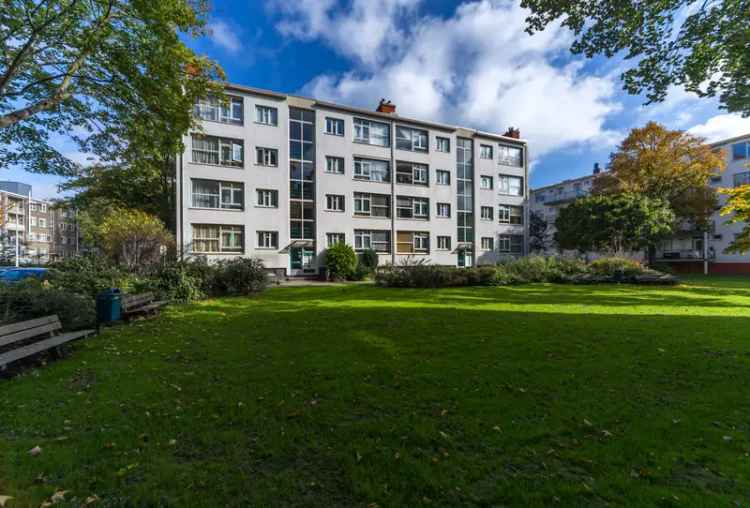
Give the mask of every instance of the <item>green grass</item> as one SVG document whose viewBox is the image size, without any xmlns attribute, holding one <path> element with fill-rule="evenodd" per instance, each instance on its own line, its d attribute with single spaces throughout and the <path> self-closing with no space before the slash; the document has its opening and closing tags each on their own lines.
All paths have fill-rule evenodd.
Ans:
<svg viewBox="0 0 750 508">
<path fill-rule="evenodd" d="M 57 489 L 67 490 L 68 503 L 78 507 L 90 494 L 100 497 L 99 506 L 382 506 L 735 506 L 749 506 L 750 494 L 750 279 L 692 277 L 681 287 L 527 285 L 518 287 L 401 290 L 362 286 L 275 288 L 254 299 L 226 298 L 168 310 L 160 318 L 111 329 L 79 345 L 67 359 L 0 382 L 0 493 L 16 497 L 7 507 L 36 507 Z M 44 451 L 34 458 L 27 451 L 38 444 Z"/>
</svg>

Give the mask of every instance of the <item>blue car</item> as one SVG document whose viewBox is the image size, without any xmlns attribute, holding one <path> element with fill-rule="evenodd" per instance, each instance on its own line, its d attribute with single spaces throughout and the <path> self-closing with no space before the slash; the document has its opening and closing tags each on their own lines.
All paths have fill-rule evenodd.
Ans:
<svg viewBox="0 0 750 508">
<path fill-rule="evenodd" d="M 29 278 L 43 279 L 50 272 L 45 268 L 3 268 L 0 272 L 0 283 L 9 284 L 16 283 Z"/>
</svg>

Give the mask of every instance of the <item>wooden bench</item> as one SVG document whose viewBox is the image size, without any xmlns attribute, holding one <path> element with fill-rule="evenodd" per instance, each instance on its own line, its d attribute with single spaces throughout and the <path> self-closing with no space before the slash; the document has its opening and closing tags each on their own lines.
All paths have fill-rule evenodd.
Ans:
<svg viewBox="0 0 750 508">
<path fill-rule="evenodd" d="M 44 317 L 11 324 L 0 327 L 0 351 L 13 344 L 19 344 L 16 348 L 0 353 L 0 370 L 5 370 L 7 365 L 18 360 L 34 355 L 40 352 L 54 348 L 58 348 L 64 344 L 73 340 L 85 337 L 94 333 L 94 330 L 85 330 L 66 333 L 59 333 L 62 327 L 57 314 Z"/>
<path fill-rule="evenodd" d="M 139 293 L 141 294 L 127 295 L 123 295 L 121 299 L 121 310 L 123 317 L 131 317 L 137 314 L 143 314 L 156 313 L 160 308 L 168 303 L 167 301 L 155 301 L 154 293 Z"/>
</svg>

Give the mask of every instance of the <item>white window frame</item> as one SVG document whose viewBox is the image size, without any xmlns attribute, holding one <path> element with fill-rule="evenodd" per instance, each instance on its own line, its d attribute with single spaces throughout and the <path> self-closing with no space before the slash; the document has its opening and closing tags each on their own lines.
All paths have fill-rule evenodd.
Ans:
<svg viewBox="0 0 750 508">
<path fill-rule="evenodd" d="M 494 238 L 492 237 L 481 237 L 481 241 L 480 239 L 481 245 L 481 250 L 489 251 L 493 251 L 494 249 Z"/>
<path fill-rule="evenodd" d="M 278 167 L 278 149 L 273 148 L 261 147 L 256 147 L 256 165 L 268 167 Z"/>
<path fill-rule="evenodd" d="M 353 123 L 353 127 L 354 131 L 353 136 L 355 142 L 369 144 L 377 146 L 390 147 L 390 125 L 386 123 L 373 121 L 361 118 L 354 118 Z M 385 131 L 380 133 L 377 131 Z"/>
<path fill-rule="evenodd" d="M 331 117 L 325 117 L 325 133 L 331 135 L 340 136 L 344 137 L 345 126 L 345 122 L 343 119 Z"/>
<path fill-rule="evenodd" d="M 359 251 L 368 249 L 372 249 L 380 253 L 391 253 L 391 240 L 390 231 L 386 230 L 359 230 L 355 229 L 354 232 L 355 239 L 354 244 L 354 248 Z M 384 234 L 387 239 L 386 241 L 378 241 L 374 240 L 374 234 Z M 378 244 L 385 244 L 384 246 Z"/>
<path fill-rule="evenodd" d="M 262 125 L 273 126 L 278 126 L 278 109 L 274 107 L 256 104 L 255 109 L 255 123 Z"/>
<path fill-rule="evenodd" d="M 484 175 L 480 175 L 480 188 L 483 190 L 492 190 L 494 186 L 493 178 L 492 176 Z"/>
<path fill-rule="evenodd" d="M 326 247 L 329 248 L 335 245 L 340 243 L 345 245 L 345 233 L 326 233 Z"/>
<path fill-rule="evenodd" d="M 396 149 L 418 152 L 429 152 L 429 131 L 422 129 L 397 125 L 396 128 Z M 410 147 L 403 146 L 405 141 Z M 399 146 L 399 142 L 401 142 L 401 146 Z"/>
<path fill-rule="evenodd" d="M 390 195 L 384 194 L 377 194 L 354 192 L 353 201 L 354 199 L 354 208 L 353 212 L 355 216 L 386 218 L 391 218 L 391 204 Z M 383 205 L 379 204 L 375 204 L 375 198 L 386 198 L 387 204 Z M 378 214 L 374 214 L 375 210 L 385 210 L 386 215 Z"/>
<path fill-rule="evenodd" d="M 244 109 L 244 101 L 242 97 L 232 95 L 228 95 L 226 103 L 214 96 L 198 99 L 194 106 L 194 115 L 201 120 L 215 122 L 238 125 L 243 125 Z"/>
<path fill-rule="evenodd" d="M 437 250 L 450 250 L 451 248 L 451 237 L 446 235 L 438 235 L 437 238 Z"/>
<path fill-rule="evenodd" d="M 413 235 L 414 251 L 422 253 L 429 253 L 429 232 L 414 232 Z"/>
<path fill-rule="evenodd" d="M 244 184 L 241 182 L 234 182 L 197 178 L 191 180 L 191 207 L 195 208 L 221 210 L 244 210 Z M 199 182 L 206 183 L 215 184 L 216 188 L 215 192 L 208 193 L 204 192 L 196 192 L 195 187 Z M 201 206 L 195 201 L 196 196 L 201 196 L 215 199 L 218 206 Z M 225 200 L 226 190 L 229 194 L 229 200 Z"/>
<path fill-rule="evenodd" d="M 201 223 L 199 224 L 192 224 L 192 230 L 193 252 L 203 254 L 216 254 L 223 253 L 240 254 L 244 253 L 244 226 L 238 225 L 232 225 L 210 224 Z M 216 228 L 219 236 L 213 237 L 200 237 L 196 236 L 196 227 Z M 241 247 L 237 248 L 229 248 L 224 245 L 225 233 L 234 237 L 239 236 Z M 216 242 L 220 250 L 195 250 L 195 245 L 196 241 L 201 242 Z"/>
<path fill-rule="evenodd" d="M 244 164 L 244 141 L 237 139 L 227 138 L 198 134 L 192 134 L 191 139 L 191 162 L 195 164 L 212 165 L 243 168 Z M 195 142 L 215 143 L 215 146 L 205 146 L 197 148 Z M 201 155 L 204 157 L 196 157 L 196 155 Z"/>
<path fill-rule="evenodd" d="M 391 173 L 390 162 L 378 159 L 356 158 L 355 157 L 354 162 L 353 179 L 377 182 L 390 182 L 391 178 Z M 373 179 L 372 167 L 373 163 L 384 164 L 387 170 L 387 179 Z"/>
<path fill-rule="evenodd" d="M 524 196 L 524 186 L 523 177 L 510 175 L 500 174 L 498 176 L 498 192 L 500 195 L 511 196 L 516 196 L 520 197 Z M 517 194 L 511 191 L 517 187 L 518 190 Z M 518 185 L 511 185 L 511 182 L 516 182 Z"/>
<path fill-rule="evenodd" d="M 339 212 L 345 212 L 345 195 L 327 194 L 326 197 L 326 211 Z"/>
<path fill-rule="evenodd" d="M 410 185 L 429 186 L 429 166 L 425 164 L 414 163 L 410 162 L 400 161 L 396 165 L 396 183 L 403 185 Z M 399 181 L 399 176 L 403 177 L 407 177 L 409 181 Z M 403 169 L 408 166 L 410 171 L 411 172 L 400 171 L 398 170 Z"/>
<path fill-rule="evenodd" d="M 273 189 L 260 189 L 256 189 L 256 194 L 257 206 L 263 208 L 278 208 L 278 191 Z"/>
<path fill-rule="evenodd" d="M 441 169 L 437 169 L 435 172 L 436 178 L 436 185 L 444 185 L 449 186 L 450 184 L 450 171 Z M 447 176 L 447 181 L 441 181 L 441 176 Z"/>
<path fill-rule="evenodd" d="M 480 144 L 480 159 L 491 160 L 494 158 L 493 150 L 493 146 L 492 145 Z"/>
<path fill-rule="evenodd" d="M 278 249 L 278 231 L 257 231 L 256 233 L 257 249 L 268 250 Z"/>
<path fill-rule="evenodd" d="M 345 162 L 343 157 L 331 156 L 326 156 L 326 173 L 331 174 L 338 174 L 342 175 L 345 174 Z"/>
<path fill-rule="evenodd" d="M 450 138 L 440 136 L 436 136 L 436 151 L 443 153 L 450 153 Z"/>
<path fill-rule="evenodd" d="M 493 219 L 493 210 L 492 206 L 481 206 L 480 209 L 480 219 L 484 221 L 492 221 Z"/>
<path fill-rule="evenodd" d="M 524 163 L 524 155 L 523 148 L 518 146 L 513 146 L 505 144 L 498 144 L 498 164 L 513 167 L 523 167 Z M 518 155 L 510 155 L 512 152 Z"/>
<path fill-rule="evenodd" d="M 436 208 L 437 212 L 436 216 L 440 218 L 450 218 L 451 214 L 451 203 L 438 202 Z"/>
</svg>

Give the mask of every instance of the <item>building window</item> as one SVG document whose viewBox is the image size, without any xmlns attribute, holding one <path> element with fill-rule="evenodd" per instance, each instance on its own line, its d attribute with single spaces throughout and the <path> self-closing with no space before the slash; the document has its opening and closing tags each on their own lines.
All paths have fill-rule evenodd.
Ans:
<svg viewBox="0 0 750 508">
<path fill-rule="evenodd" d="M 473 175 L 473 140 L 466 138 L 457 138 L 457 165 L 456 169 L 457 191 L 457 243 L 474 243 L 474 232 L 473 228 L 474 218 L 473 212 L 474 208 L 473 191 L 474 182 Z M 472 257 L 471 252 L 462 254 L 459 258 L 459 266 L 470 266 Z"/>
<path fill-rule="evenodd" d="M 480 145 L 480 157 L 481 159 L 485 159 L 492 160 L 493 158 L 493 147 L 490 145 Z"/>
<path fill-rule="evenodd" d="M 450 140 L 449 138 L 441 137 L 436 137 L 436 149 L 438 152 L 449 153 L 450 151 Z"/>
<path fill-rule="evenodd" d="M 429 218 L 429 198 L 421 198 L 398 196 L 396 204 L 397 218 L 404 219 L 416 219 L 425 220 Z"/>
<path fill-rule="evenodd" d="M 491 237 L 482 237 L 481 240 L 481 249 L 483 250 L 490 251 L 494 250 L 494 239 Z"/>
<path fill-rule="evenodd" d="M 359 118 L 355 118 L 353 122 L 354 130 L 354 140 L 357 142 L 387 147 L 390 146 L 390 126 L 387 124 L 363 119 Z"/>
<path fill-rule="evenodd" d="M 270 166 L 274 167 L 278 166 L 278 150 L 269 148 L 257 147 L 256 150 L 256 164 L 263 166 Z"/>
<path fill-rule="evenodd" d="M 339 157 L 326 156 L 326 172 L 333 174 L 344 174 L 344 158 Z"/>
<path fill-rule="evenodd" d="M 256 105 L 256 122 L 260 124 L 272 126 L 278 126 L 278 112 L 276 108 L 264 106 Z"/>
<path fill-rule="evenodd" d="M 237 182 L 231 182 L 197 179 L 192 179 L 192 206 L 200 208 L 223 209 L 243 210 L 244 206 L 244 184 Z"/>
<path fill-rule="evenodd" d="M 354 158 L 354 178 L 356 179 L 380 182 L 390 182 L 390 165 L 388 161 L 371 159 Z"/>
<path fill-rule="evenodd" d="M 416 129 L 399 126 L 396 126 L 396 146 L 398 149 L 411 151 L 428 152 L 428 132 L 425 130 Z"/>
<path fill-rule="evenodd" d="M 326 246 L 329 248 L 337 244 L 345 244 L 345 233 L 326 233 Z"/>
<path fill-rule="evenodd" d="M 523 167 L 523 149 L 519 147 L 511 146 L 501 144 L 498 146 L 499 158 L 499 163 L 506 166 Z"/>
<path fill-rule="evenodd" d="M 750 172 L 740 172 L 733 175 L 733 181 L 734 187 L 737 187 L 750 184 Z"/>
<path fill-rule="evenodd" d="M 437 249 L 440 250 L 450 250 L 451 246 L 451 240 L 450 236 L 437 236 Z"/>
<path fill-rule="evenodd" d="M 397 234 L 397 254 L 425 254 L 429 253 L 429 232 L 415 232 L 399 231 Z"/>
<path fill-rule="evenodd" d="M 493 220 L 493 208 L 490 206 L 481 206 L 480 211 L 480 216 L 482 220 Z"/>
<path fill-rule="evenodd" d="M 345 212 L 345 197 L 342 195 L 337 195 L 328 194 L 326 197 L 326 210 L 330 211 Z"/>
<path fill-rule="evenodd" d="M 219 98 L 212 96 L 197 100 L 194 109 L 194 115 L 202 120 L 232 124 L 239 125 L 243 125 L 243 98 L 234 96 L 228 96 L 226 101 L 223 101 Z"/>
<path fill-rule="evenodd" d="M 257 231 L 257 247 L 260 249 L 278 249 L 278 232 L 274 231 Z"/>
<path fill-rule="evenodd" d="M 498 178 L 499 193 L 500 195 L 519 196 L 524 196 L 523 183 L 523 178 L 514 176 L 504 175 L 500 174 Z"/>
<path fill-rule="evenodd" d="M 217 136 L 206 136 L 198 134 L 192 134 L 192 162 L 200 164 L 209 164 L 236 167 L 243 167 L 244 163 L 244 149 L 242 140 L 216 137 Z"/>
<path fill-rule="evenodd" d="M 257 205 L 261 207 L 278 208 L 278 191 L 274 190 L 262 189 L 257 189 Z"/>
<path fill-rule="evenodd" d="M 732 145 L 732 154 L 733 160 L 741 160 L 746 159 L 750 157 L 750 142 L 739 142 L 741 143 L 736 143 Z"/>
<path fill-rule="evenodd" d="M 47 224 L 46 223 L 46 219 L 42 218 L 39 218 L 38 221 L 38 226 L 41 228 L 46 228 Z"/>
<path fill-rule="evenodd" d="M 519 254 L 523 252 L 523 235 L 500 235 L 498 238 L 498 252 Z"/>
<path fill-rule="evenodd" d="M 289 237 L 293 240 L 315 240 L 315 147 L 314 143 L 315 121 L 315 112 L 296 108 L 289 108 L 289 150 L 290 154 L 289 167 Z M 291 266 L 302 268 L 305 262 L 303 257 L 291 260 Z M 299 254 L 298 249 L 293 250 Z"/>
<path fill-rule="evenodd" d="M 402 184 L 409 184 L 427 186 L 429 185 L 429 170 L 427 165 L 405 162 L 397 162 L 396 177 L 396 182 Z"/>
<path fill-rule="evenodd" d="M 439 185 L 450 185 L 450 172 L 445 170 L 436 170 L 436 183 Z"/>
<path fill-rule="evenodd" d="M 480 178 L 480 185 L 481 189 L 489 190 L 493 189 L 493 178 L 490 176 L 482 175 Z"/>
<path fill-rule="evenodd" d="M 193 252 L 200 253 L 242 253 L 244 250 L 244 227 L 232 225 L 193 224 Z"/>
<path fill-rule="evenodd" d="M 354 230 L 355 240 L 355 250 L 361 250 L 372 249 L 377 252 L 390 253 L 390 231 L 370 230 Z"/>
<path fill-rule="evenodd" d="M 501 223 L 519 225 L 523 224 L 523 207 L 519 206 L 499 205 L 498 211 L 499 221 Z"/>
<path fill-rule="evenodd" d="M 391 201 L 389 195 L 362 193 L 354 192 L 354 215 L 359 216 L 381 217 L 390 218 L 391 214 Z"/>
<path fill-rule="evenodd" d="M 330 117 L 326 117 L 325 122 L 325 133 L 333 135 L 342 136 L 344 135 L 344 120 Z"/>
<path fill-rule="evenodd" d="M 451 205 L 448 203 L 437 203 L 437 216 L 439 217 L 446 218 L 450 218 L 451 214 Z"/>
</svg>

